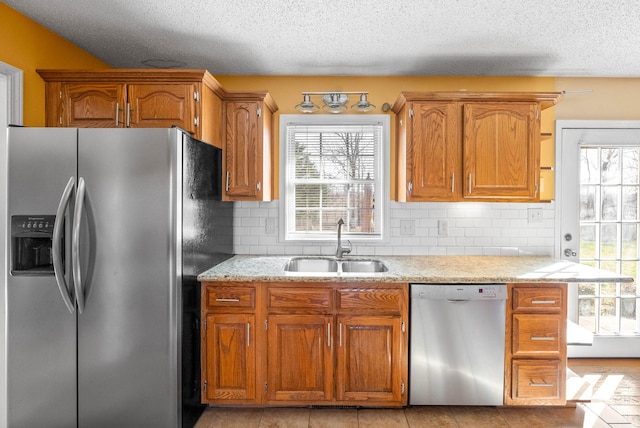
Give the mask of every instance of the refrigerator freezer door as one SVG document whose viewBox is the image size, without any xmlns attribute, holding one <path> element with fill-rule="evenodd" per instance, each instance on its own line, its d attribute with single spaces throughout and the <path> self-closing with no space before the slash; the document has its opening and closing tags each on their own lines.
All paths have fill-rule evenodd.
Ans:
<svg viewBox="0 0 640 428">
<path fill-rule="evenodd" d="M 181 176 L 180 140 L 176 130 L 142 129 L 105 130 L 79 129 L 78 180 L 83 179 L 86 185 L 80 247 L 82 289 L 85 305 L 83 313 L 78 315 L 78 411 L 80 427 L 179 427 L 178 347 L 180 267 L 179 242 L 181 186 L 177 186 Z"/>
<path fill-rule="evenodd" d="M 12 427 L 59 427 L 64 428 L 76 426 L 76 316 L 68 310 L 62 298 L 53 274 L 33 276 L 6 273 L 6 297 L 7 341 L 6 345 L 7 365 L 7 426 Z M 77 130 L 60 128 L 52 129 L 10 128 L 8 142 L 8 185 L 7 220 L 10 224 L 12 216 L 37 215 L 55 215 L 62 194 L 68 181 L 76 173 Z M 65 259 L 65 278 L 70 282 L 69 258 L 67 253 Z M 70 212 L 67 210 L 66 232 L 70 231 Z M 12 246 L 10 241 L 8 261 L 12 259 Z"/>
</svg>

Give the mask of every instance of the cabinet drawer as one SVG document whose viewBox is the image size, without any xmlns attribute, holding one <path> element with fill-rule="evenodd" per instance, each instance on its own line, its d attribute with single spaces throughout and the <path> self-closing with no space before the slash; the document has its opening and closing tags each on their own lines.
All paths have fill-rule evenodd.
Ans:
<svg viewBox="0 0 640 428">
<path fill-rule="evenodd" d="M 537 287 L 515 287 L 513 290 L 513 310 L 526 310 L 529 312 L 535 311 L 550 312 L 560 312 L 563 305 L 563 288 Z"/>
<path fill-rule="evenodd" d="M 378 312 L 383 311 L 386 313 L 396 313 L 400 314 L 402 311 L 403 294 L 401 289 L 337 289 L 337 306 L 339 311 L 364 310 L 372 310 Z"/>
<path fill-rule="evenodd" d="M 566 323 L 562 318 L 560 314 L 513 314 L 513 335 L 512 348 L 513 356 L 527 355 L 550 354 L 551 356 L 560 355 L 565 344 L 565 329 Z"/>
<path fill-rule="evenodd" d="M 235 286 L 229 287 L 221 286 L 208 286 L 206 293 L 206 306 L 214 308 L 232 308 L 255 309 L 255 297 L 256 291 L 255 287 L 249 286 Z"/>
<path fill-rule="evenodd" d="M 333 290 L 330 288 L 284 288 L 269 287 L 267 294 L 267 302 L 269 310 L 288 309 L 306 309 L 329 310 L 333 310 Z"/>
<path fill-rule="evenodd" d="M 561 400 L 562 391 L 561 382 L 563 372 L 560 360 L 514 360 L 512 374 L 512 399 L 539 399 L 550 400 L 548 399 Z"/>
</svg>

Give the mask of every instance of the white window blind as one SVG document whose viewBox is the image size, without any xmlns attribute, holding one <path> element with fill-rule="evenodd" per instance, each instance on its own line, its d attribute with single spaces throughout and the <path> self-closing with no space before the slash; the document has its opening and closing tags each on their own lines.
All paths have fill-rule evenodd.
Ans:
<svg viewBox="0 0 640 428">
<path fill-rule="evenodd" d="M 380 239 L 382 235 L 383 176 L 382 161 L 384 125 L 370 120 L 366 123 L 334 123 L 312 124 L 290 122 L 286 124 L 286 155 L 285 159 L 286 203 L 286 239 L 335 239 L 338 220 L 342 218 L 345 223 L 343 233 L 357 239 Z"/>
</svg>

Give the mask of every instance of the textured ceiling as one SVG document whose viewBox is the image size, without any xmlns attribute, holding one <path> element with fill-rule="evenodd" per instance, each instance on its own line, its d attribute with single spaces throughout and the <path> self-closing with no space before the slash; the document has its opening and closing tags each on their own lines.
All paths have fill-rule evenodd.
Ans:
<svg viewBox="0 0 640 428">
<path fill-rule="evenodd" d="M 138 68 L 152 66 L 178 66 L 184 68 L 206 68 L 214 74 L 303 75 L 471 75 L 640 77 L 640 2 L 636 0 L 385 0 L 110 0 L 1 0 L 7 4 L 76 44 L 114 67 Z"/>
</svg>

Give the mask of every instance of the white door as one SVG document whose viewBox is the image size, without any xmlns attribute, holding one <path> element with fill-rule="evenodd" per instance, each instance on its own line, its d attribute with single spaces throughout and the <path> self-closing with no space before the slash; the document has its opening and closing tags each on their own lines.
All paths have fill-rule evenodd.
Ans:
<svg viewBox="0 0 640 428">
<path fill-rule="evenodd" d="M 556 121 L 556 168 L 557 234 L 556 257 L 570 260 L 603 269 L 636 277 L 640 263 L 640 121 Z M 571 284 L 569 288 L 568 318 L 595 334 L 593 346 L 569 347 L 569 357 L 637 357 L 640 353 L 640 287 L 635 283 L 589 283 Z"/>
</svg>

